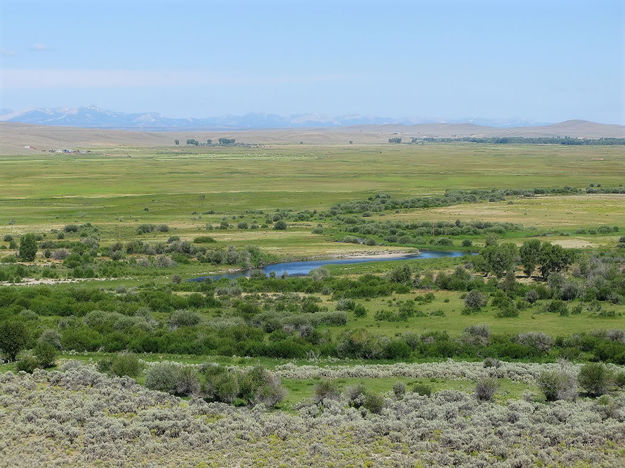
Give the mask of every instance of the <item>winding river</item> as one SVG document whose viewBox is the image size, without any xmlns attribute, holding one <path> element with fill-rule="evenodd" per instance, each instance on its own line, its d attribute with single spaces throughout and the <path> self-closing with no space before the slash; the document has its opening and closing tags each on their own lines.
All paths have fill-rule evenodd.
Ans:
<svg viewBox="0 0 625 468">
<path fill-rule="evenodd" d="M 469 252 L 457 251 L 431 251 L 422 251 L 417 254 L 409 254 L 367 257 L 359 257 L 290 262 L 271 264 L 266 266 L 259 270 L 268 276 L 273 273 L 278 277 L 283 275 L 294 276 L 302 276 L 307 275 L 313 270 L 327 265 L 338 264 L 350 264 L 374 262 L 409 260 L 435 258 L 459 257 L 471 254 Z M 188 280 L 197 282 L 204 281 L 208 279 L 217 280 L 225 278 L 232 279 L 244 276 L 248 277 L 256 270 L 252 269 L 246 269 L 229 273 L 198 277 Z"/>
</svg>

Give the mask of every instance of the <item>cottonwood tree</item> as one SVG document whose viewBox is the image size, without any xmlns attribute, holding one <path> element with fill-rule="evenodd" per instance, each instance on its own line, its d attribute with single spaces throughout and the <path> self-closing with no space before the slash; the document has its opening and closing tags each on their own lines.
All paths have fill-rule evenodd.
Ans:
<svg viewBox="0 0 625 468">
<path fill-rule="evenodd" d="M 483 249 L 481 253 L 481 256 L 483 260 L 481 267 L 485 272 L 494 274 L 498 278 L 502 278 L 506 273 L 514 268 L 516 264 L 518 255 L 518 248 L 513 243 L 504 243 L 500 245 L 491 245 Z"/>
<path fill-rule="evenodd" d="M 525 273 L 530 278 L 539 263 L 541 254 L 541 245 L 540 240 L 534 239 L 529 241 L 524 242 L 522 246 L 519 250 L 520 257 L 520 261 Z"/>
<path fill-rule="evenodd" d="M 573 262 L 574 258 L 573 252 L 564 248 L 559 245 L 555 245 L 546 242 L 542 244 L 540 251 L 540 269 L 542 277 L 546 279 L 550 273 L 564 270 Z"/>
</svg>

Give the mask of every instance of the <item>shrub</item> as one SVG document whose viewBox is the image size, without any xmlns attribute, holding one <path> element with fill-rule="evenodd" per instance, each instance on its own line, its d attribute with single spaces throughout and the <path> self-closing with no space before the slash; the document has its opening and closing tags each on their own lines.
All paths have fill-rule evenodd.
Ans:
<svg viewBox="0 0 625 468">
<path fill-rule="evenodd" d="M 484 294 L 477 290 L 472 290 L 467 293 L 464 302 L 466 308 L 473 311 L 479 310 L 486 305 L 487 299 Z"/>
<path fill-rule="evenodd" d="M 557 313 L 561 316 L 568 316 L 569 312 L 568 308 L 565 302 L 560 300 L 553 300 L 548 304 L 547 309 L 548 312 Z"/>
<path fill-rule="evenodd" d="M 280 220 L 275 223 L 274 224 L 274 230 L 285 230 L 287 229 L 287 225 L 285 221 L 281 220 Z"/>
<path fill-rule="evenodd" d="M 238 373 L 234 371 L 222 371 L 211 376 L 207 381 L 208 394 L 212 397 L 213 400 L 231 404 L 236 399 L 240 391 Z"/>
<path fill-rule="evenodd" d="M 213 237 L 207 236 L 201 236 L 194 238 L 193 242 L 196 243 L 215 243 L 216 241 Z"/>
<path fill-rule="evenodd" d="M 239 396 L 249 404 L 262 404 L 268 407 L 274 407 L 283 399 L 286 394 L 285 390 L 282 386 L 279 377 L 261 366 L 256 366 L 245 373 L 239 380 L 240 389 Z"/>
<path fill-rule="evenodd" d="M 63 260 L 69 256 L 69 251 L 64 248 L 63 248 L 55 250 L 52 254 L 52 258 L 55 260 Z"/>
<path fill-rule="evenodd" d="M 178 381 L 179 366 L 175 364 L 166 362 L 162 362 L 153 365 L 147 370 L 145 383 L 146 387 L 150 389 L 174 394 L 176 392 L 176 388 Z"/>
<path fill-rule="evenodd" d="M 194 326 L 199 323 L 201 318 L 199 314 L 193 311 L 185 309 L 181 309 L 173 312 L 170 318 L 169 322 L 172 327 L 176 327 Z"/>
<path fill-rule="evenodd" d="M 464 329 L 463 336 L 464 341 L 471 344 L 479 344 L 484 345 L 488 343 L 490 335 L 490 330 L 487 324 L 476 324 L 468 327 Z"/>
<path fill-rule="evenodd" d="M 334 382 L 325 380 L 318 383 L 315 387 L 314 397 L 315 403 L 319 404 L 323 404 L 324 400 L 338 400 L 340 396 L 340 392 L 338 388 Z"/>
<path fill-rule="evenodd" d="M 573 372 L 563 366 L 562 370 L 556 371 L 545 371 L 540 374 L 538 378 L 538 385 L 545 396 L 547 401 L 566 400 L 576 399 L 577 393 L 577 379 Z"/>
<path fill-rule="evenodd" d="M 357 304 L 354 309 L 354 315 L 359 318 L 365 317 L 367 314 L 367 312 L 365 308 L 362 304 Z"/>
<path fill-rule="evenodd" d="M 497 359 L 489 357 L 488 357 L 484 359 L 483 363 L 483 367 L 486 368 L 498 368 L 501 366 L 501 362 Z"/>
<path fill-rule="evenodd" d="M 186 366 L 184 367 L 179 367 L 176 378 L 175 394 L 181 396 L 186 396 L 199 393 L 200 389 L 200 382 L 197 373 L 193 367 Z"/>
<path fill-rule="evenodd" d="M 391 282 L 403 284 L 410 284 L 412 277 L 412 270 L 409 265 L 402 265 L 393 269 L 389 274 L 389 279 Z"/>
<path fill-rule="evenodd" d="M 431 396 L 432 392 L 432 388 L 430 385 L 423 383 L 415 383 L 412 388 L 413 392 L 423 396 Z"/>
<path fill-rule="evenodd" d="M 141 366 L 139 360 L 135 355 L 128 353 L 120 353 L 113 358 L 111 364 L 110 369 L 113 374 L 117 376 L 126 376 L 136 378 L 139 374 L 141 370 Z"/>
<path fill-rule="evenodd" d="M 338 310 L 354 310 L 356 306 L 355 300 L 346 298 L 342 298 L 337 301 L 336 308 Z"/>
<path fill-rule="evenodd" d="M 38 343 L 34 349 L 34 355 L 37 360 L 39 366 L 44 368 L 54 367 L 58 352 L 57 348 L 53 345 L 49 343 Z"/>
<path fill-rule="evenodd" d="M 26 345 L 28 341 L 28 334 L 25 325 L 21 322 L 8 321 L 0 323 L 0 350 L 5 354 L 9 361 L 14 361 L 17 355 Z"/>
<path fill-rule="evenodd" d="M 611 383 L 612 377 L 611 373 L 603 363 L 588 363 L 581 368 L 578 375 L 578 384 L 590 395 L 596 397 L 605 394 L 608 390 Z"/>
<path fill-rule="evenodd" d="M 406 385 L 402 382 L 396 382 L 393 386 L 393 392 L 396 398 L 399 399 L 403 398 L 406 392 Z"/>
<path fill-rule="evenodd" d="M 366 396 L 367 394 L 367 390 L 365 386 L 361 384 L 357 384 L 346 389 L 346 395 L 349 406 L 353 407 L 358 408 L 362 407 L 365 403 Z"/>
<path fill-rule="evenodd" d="M 150 233 L 155 231 L 156 227 L 154 224 L 140 224 L 136 229 L 137 234 L 141 234 Z"/>
<path fill-rule="evenodd" d="M 365 396 L 364 407 L 372 413 L 377 414 L 381 413 L 385 403 L 384 399 L 382 395 L 374 394 L 376 393 L 367 392 Z"/>
<path fill-rule="evenodd" d="M 45 329 L 41 334 L 38 339 L 38 344 L 52 344 L 55 348 L 60 350 L 62 348 L 61 343 L 61 336 L 59 332 L 55 329 Z"/>
<path fill-rule="evenodd" d="M 29 355 L 21 359 L 16 363 L 16 370 L 25 372 L 32 373 L 36 369 L 40 367 L 38 359 L 35 356 Z"/>
<path fill-rule="evenodd" d="M 37 250 L 37 244 L 35 235 L 30 233 L 25 235 L 20 239 L 19 252 L 19 258 L 23 261 L 30 262 L 34 261 L 36 256 Z"/>
<path fill-rule="evenodd" d="M 492 401 L 493 398 L 499 386 L 499 382 L 496 378 L 492 378 L 483 378 L 477 382 L 475 390 L 475 394 L 478 400 L 483 401 Z"/>
<path fill-rule="evenodd" d="M 530 346 L 536 349 L 541 352 L 546 352 L 550 350 L 553 345 L 553 339 L 544 333 L 542 332 L 528 332 L 517 335 L 517 341 L 523 345 Z"/>
<path fill-rule="evenodd" d="M 618 372 L 614 377 L 614 382 L 617 387 L 621 388 L 625 387 L 625 372 Z"/>
<path fill-rule="evenodd" d="M 495 316 L 498 318 L 511 318 L 518 317 L 519 315 L 519 311 L 514 303 L 508 303 L 500 308 L 496 313 Z"/>
<path fill-rule="evenodd" d="M 531 304 L 533 304 L 540 299 L 540 296 L 538 292 L 534 289 L 530 289 L 525 295 L 525 300 Z"/>
</svg>

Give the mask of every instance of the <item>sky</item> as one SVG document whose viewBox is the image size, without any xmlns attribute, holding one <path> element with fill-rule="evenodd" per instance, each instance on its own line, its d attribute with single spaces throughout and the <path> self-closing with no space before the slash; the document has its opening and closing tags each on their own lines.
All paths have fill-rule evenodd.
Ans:
<svg viewBox="0 0 625 468">
<path fill-rule="evenodd" d="M 0 0 L 0 109 L 18 110 L 35 107 L 73 107 L 92 105 L 123 112 L 158 112 L 169 117 L 203 117 L 252 113 L 343 115 L 354 114 L 400 118 L 423 118 L 443 120 L 484 119 L 517 119 L 540 123 L 576 119 L 625 124 L 625 3 L 621 0 L 555 0 L 321 1 L 192 1 L 126 0 L 122 1 Z"/>
</svg>

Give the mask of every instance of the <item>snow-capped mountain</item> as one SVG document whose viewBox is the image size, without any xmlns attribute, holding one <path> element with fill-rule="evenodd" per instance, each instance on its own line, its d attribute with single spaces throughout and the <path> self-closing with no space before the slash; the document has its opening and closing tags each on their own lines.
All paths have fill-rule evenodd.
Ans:
<svg viewBox="0 0 625 468">
<path fill-rule="evenodd" d="M 463 123 L 468 122 L 479 125 L 491 125 L 501 127 L 536 125 L 537 124 L 518 120 L 506 121 L 496 121 L 472 118 L 468 119 L 449 121 L 438 119 L 403 119 L 358 115 L 349 115 L 330 117 L 317 114 L 302 114 L 287 116 L 265 113 L 254 113 L 204 118 L 173 118 L 165 117 L 158 113 L 126 113 L 107 110 L 94 106 L 74 108 L 37 108 L 16 112 L 6 109 L 0 110 L 0 121 L 16 122 L 43 125 L 95 128 L 159 130 L 194 129 L 257 129 L 314 127 L 323 128 L 363 125 L 374 125 L 397 124 L 409 125 L 425 123 Z"/>
</svg>

